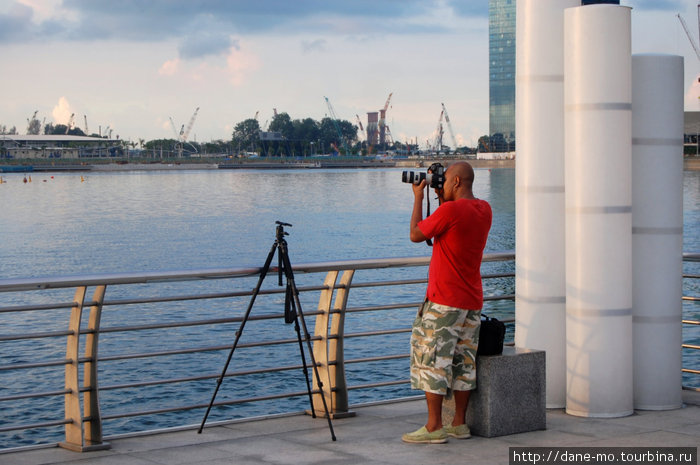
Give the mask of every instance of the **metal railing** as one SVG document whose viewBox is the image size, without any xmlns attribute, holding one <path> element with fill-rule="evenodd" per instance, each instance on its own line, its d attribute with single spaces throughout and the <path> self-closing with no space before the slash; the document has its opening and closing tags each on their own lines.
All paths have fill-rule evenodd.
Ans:
<svg viewBox="0 0 700 465">
<path fill-rule="evenodd" d="M 37 435 L 41 440 L 27 439 L 27 443 L 47 442 L 41 432 L 63 427 L 60 446 L 79 451 L 107 448 L 103 432 L 105 422 L 120 423 L 119 433 L 139 431 L 131 422 L 136 418 L 147 419 L 144 426 L 175 427 L 194 423 L 183 414 L 203 412 L 220 372 L 199 373 L 208 367 L 221 365 L 221 354 L 230 349 L 231 335 L 242 322 L 242 310 L 252 294 L 251 280 L 258 277 L 259 268 L 81 276 L 49 279 L 0 279 L 0 317 L 9 317 L 0 338 L 0 378 L 7 380 L 0 383 L 0 410 L 11 403 L 44 406 L 28 423 L 23 415 L 5 416 L 0 433 Z M 382 376 L 387 364 L 407 358 L 409 323 L 424 294 L 428 257 L 344 261 L 294 265 L 300 295 L 305 296 L 303 316 L 316 319 L 311 340 L 323 387 L 313 379 L 313 407 L 322 412 L 322 395 L 334 417 L 350 415 L 348 392 L 409 386 L 403 366 L 395 377 Z M 226 372 L 226 379 L 246 380 L 250 387 L 237 389 L 238 397 L 227 396 L 215 402 L 220 421 L 231 421 L 233 407 L 242 408 L 257 401 L 285 402 L 290 398 L 305 398 L 306 390 L 289 390 L 286 380 L 273 377 L 303 368 L 288 352 L 293 352 L 298 338 L 270 338 L 269 321 L 284 319 L 278 305 L 284 298 L 284 287 L 263 288 L 259 295 L 270 300 L 259 304 L 264 310 L 251 314 L 253 340 L 237 346 L 243 351 L 241 367 Z M 513 252 L 484 255 L 485 308 L 509 325 L 507 340 L 512 341 L 514 287 Z M 352 367 L 374 365 L 375 376 L 368 380 L 346 374 Z M 404 338 L 386 350 L 364 342 L 372 338 Z M 264 394 L 239 395 L 254 390 L 264 381 Z M 698 262 L 698 254 L 685 254 L 684 259 Z M 214 337 L 227 343 L 200 343 Z M 151 422 L 152 416 L 167 417 L 168 421 Z M 153 401 L 146 401 L 145 391 L 152 392 Z M 353 282 L 359 271 L 366 280 Z M 683 324 L 698 325 L 698 321 L 683 320 Z M 693 344 L 683 344 L 685 349 L 699 349 Z M 349 315 L 361 313 L 365 316 L 356 320 Z M 326 273 L 321 285 L 317 274 Z M 38 344 L 44 350 L 34 357 Z M 348 305 L 351 289 L 353 293 L 352 305 Z M 501 301 L 509 302 L 507 307 L 499 307 Z"/>
</svg>

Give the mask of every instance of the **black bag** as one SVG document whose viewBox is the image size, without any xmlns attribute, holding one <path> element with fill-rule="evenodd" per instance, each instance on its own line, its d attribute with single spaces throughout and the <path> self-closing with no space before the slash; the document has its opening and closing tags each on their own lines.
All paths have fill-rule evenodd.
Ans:
<svg viewBox="0 0 700 465">
<path fill-rule="evenodd" d="M 491 318 L 485 315 L 482 315 L 479 338 L 479 342 L 478 346 L 477 355 L 499 355 L 502 353 L 505 334 L 505 327 L 504 323 L 495 318 Z"/>
</svg>

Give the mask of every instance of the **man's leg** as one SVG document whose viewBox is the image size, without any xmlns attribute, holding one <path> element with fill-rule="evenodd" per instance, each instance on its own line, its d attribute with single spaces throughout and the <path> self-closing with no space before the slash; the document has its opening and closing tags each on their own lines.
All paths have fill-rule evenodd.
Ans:
<svg viewBox="0 0 700 465">
<path fill-rule="evenodd" d="M 453 421 L 451 426 L 458 426 L 466 423 L 466 413 L 470 396 L 471 391 L 462 391 L 454 390 L 453 394 L 455 402 L 455 413 Z"/>
<path fill-rule="evenodd" d="M 428 412 L 428 421 L 425 428 L 430 432 L 443 428 L 442 421 L 442 405 L 444 397 L 443 395 L 433 393 L 429 392 L 425 392 Z"/>
</svg>

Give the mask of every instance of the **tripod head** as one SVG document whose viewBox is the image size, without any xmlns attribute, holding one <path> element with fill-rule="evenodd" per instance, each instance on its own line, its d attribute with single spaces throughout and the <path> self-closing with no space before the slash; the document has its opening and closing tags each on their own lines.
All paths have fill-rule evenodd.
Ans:
<svg viewBox="0 0 700 465">
<path fill-rule="evenodd" d="M 288 223 L 285 223 L 280 221 L 276 221 L 277 226 L 276 227 L 276 237 L 277 241 L 282 241 L 284 236 L 285 236 L 289 234 L 284 231 L 284 226 L 292 227 L 292 225 Z"/>
</svg>

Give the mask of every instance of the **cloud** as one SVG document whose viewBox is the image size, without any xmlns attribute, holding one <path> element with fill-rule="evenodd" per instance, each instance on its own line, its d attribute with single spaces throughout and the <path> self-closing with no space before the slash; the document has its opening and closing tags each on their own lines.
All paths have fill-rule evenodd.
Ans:
<svg viewBox="0 0 700 465">
<path fill-rule="evenodd" d="M 172 59 L 174 60 L 169 60 L 163 63 L 158 71 L 158 75 L 170 76 L 175 75 L 179 67 L 180 61 L 179 59 Z"/>
<path fill-rule="evenodd" d="M 74 112 L 65 96 L 60 97 L 57 105 L 53 109 L 52 114 L 55 123 L 67 125 L 69 122 L 71 117 L 74 113 Z"/>
<path fill-rule="evenodd" d="M 41 7 L 40 15 L 34 14 L 39 8 L 12 2 L 9 8 L 0 6 L 0 25 L 7 26 L 0 29 L 0 41 L 33 41 L 49 39 L 74 40 L 105 40 L 162 41 L 177 38 L 190 37 L 181 46 L 181 57 L 200 57 L 203 51 L 200 45 L 205 43 L 214 47 L 212 53 L 218 53 L 230 46 L 224 39 L 231 34 L 263 34 L 273 30 L 284 31 L 307 32 L 311 26 L 320 32 L 335 32 L 338 21 L 356 18 L 354 33 L 392 33 L 391 28 L 400 27 L 402 20 L 422 17 L 431 13 L 436 5 L 441 5 L 446 0 L 359 0 L 336 2 L 324 0 L 236 0 L 150 0 L 146 2 L 138 0 L 64 0 L 60 2 L 52 0 L 49 7 Z M 17 4 L 24 7 L 25 14 L 18 18 L 14 16 L 12 10 Z M 454 11 L 470 13 L 483 10 L 483 8 L 462 7 Z M 40 5 L 36 0 L 22 0 Z M 475 2 L 457 2 L 470 4 Z"/>
<path fill-rule="evenodd" d="M 318 39 L 311 41 L 302 41 L 302 53 L 308 53 L 316 51 L 325 51 L 328 42 L 324 39 Z"/>
<path fill-rule="evenodd" d="M 631 0 L 628 5 L 637 8 L 647 10 L 660 10 L 679 11 L 683 11 L 687 2 L 680 0 Z M 628 3 L 623 1 L 621 4 Z"/>
<path fill-rule="evenodd" d="M 33 13 L 33 8 L 16 2 L 12 2 L 9 7 L 9 11 L 5 13 L 0 13 L 0 41 L 7 42 L 21 41 L 31 36 L 34 28 L 32 21 Z"/>
<path fill-rule="evenodd" d="M 232 39 L 228 34 L 213 32 L 207 32 L 188 36 L 184 38 L 182 43 L 179 48 L 179 54 L 182 59 L 191 59 L 204 57 L 214 55 L 226 54 L 231 47 L 238 49 L 240 48 L 238 41 Z"/>
<path fill-rule="evenodd" d="M 260 68 L 260 60 L 254 55 L 236 48 L 232 46 L 227 57 L 227 70 L 231 84 L 235 86 L 239 86 L 246 82 L 248 76 L 255 71 Z"/>
<path fill-rule="evenodd" d="M 686 111 L 696 111 L 700 110 L 700 75 L 698 75 L 686 92 L 684 102 Z"/>
</svg>

